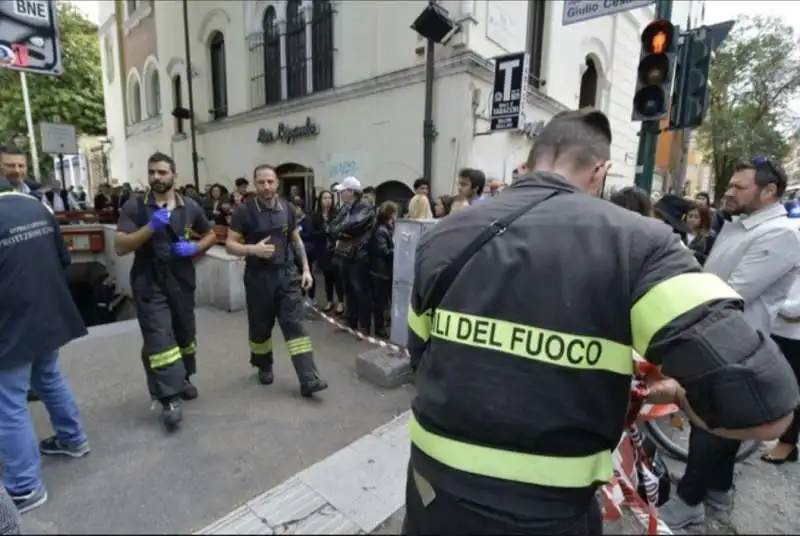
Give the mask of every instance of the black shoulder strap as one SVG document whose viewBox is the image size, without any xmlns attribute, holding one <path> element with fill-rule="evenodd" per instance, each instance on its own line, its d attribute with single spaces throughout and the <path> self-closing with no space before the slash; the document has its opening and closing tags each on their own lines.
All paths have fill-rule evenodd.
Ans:
<svg viewBox="0 0 800 536">
<path fill-rule="evenodd" d="M 250 232 L 255 232 L 258 228 L 258 214 L 259 212 L 257 204 L 259 202 L 255 199 L 250 199 L 245 202 L 246 209 L 248 214 L 248 224 Z"/>
<path fill-rule="evenodd" d="M 494 238 L 504 233 L 511 224 L 538 205 L 550 199 L 563 192 L 563 190 L 555 190 L 542 198 L 536 199 L 501 219 L 493 222 L 488 226 L 471 242 L 461 252 L 441 273 L 435 283 L 428 308 L 433 309 L 439 305 L 452 284 L 468 261 L 490 241 Z"/>
<path fill-rule="evenodd" d="M 145 199 L 146 195 L 140 195 L 136 196 L 137 208 L 137 214 L 138 220 L 137 224 L 140 228 L 148 224 L 149 218 L 147 215 Z"/>
</svg>

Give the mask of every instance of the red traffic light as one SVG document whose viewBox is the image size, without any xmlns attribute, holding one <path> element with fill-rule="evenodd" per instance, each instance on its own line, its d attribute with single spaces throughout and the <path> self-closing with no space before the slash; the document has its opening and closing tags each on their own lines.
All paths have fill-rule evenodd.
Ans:
<svg viewBox="0 0 800 536">
<path fill-rule="evenodd" d="M 665 54 L 673 48 L 673 41 L 675 33 L 675 29 L 673 25 L 670 21 L 663 19 L 652 21 L 644 30 L 641 36 L 642 46 L 645 51 L 652 54 Z"/>
</svg>

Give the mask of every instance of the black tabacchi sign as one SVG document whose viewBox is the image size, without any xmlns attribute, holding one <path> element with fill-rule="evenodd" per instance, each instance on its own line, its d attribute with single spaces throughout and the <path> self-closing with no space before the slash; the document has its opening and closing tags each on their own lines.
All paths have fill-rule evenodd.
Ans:
<svg viewBox="0 0 800 536">
<path fill-rule="evenodd" d="M 494 58 L 494 79 L 492 91 L 490 122 L 490 131 L 516 130 L 521 126 L 526 100 L 529 74 L 529 55 L 523 51 Z"/>
<path fill-rule="evenodd" d="M 63 70 L 62 66 L 56 4 L 56 0 L 0 0 L 0 68 L 4 68 L 36 74 L 60 75 Z"/>
<path fill-rule="evenodd" d="M 298 139 L 308 137 L 314 137 L 318 135 L 320 131 L 319 127 L 309 116 L 303 125 L 293 126 L 282 122 L 278 124 L 277 132 L 267 129 L 261 128 L 258 132 L 257 139 L 258 143 L 265 144 L 269 144 L 279 141 L 283 141 L 288 144 L 294 143 Z"/>
</svg>

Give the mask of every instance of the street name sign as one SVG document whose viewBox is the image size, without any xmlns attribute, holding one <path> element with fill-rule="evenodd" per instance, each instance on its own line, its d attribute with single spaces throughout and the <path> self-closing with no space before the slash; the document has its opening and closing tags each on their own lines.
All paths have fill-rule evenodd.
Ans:
<svg viewBox="0 0 800 536">
<path fill-rule="evenodd" d="M 644 7 L 654 3 L 654 0 L 564 0 L 563 10 L 562 25 L 564 26 L 598 18 L 622 12 Z"/>
</svg>

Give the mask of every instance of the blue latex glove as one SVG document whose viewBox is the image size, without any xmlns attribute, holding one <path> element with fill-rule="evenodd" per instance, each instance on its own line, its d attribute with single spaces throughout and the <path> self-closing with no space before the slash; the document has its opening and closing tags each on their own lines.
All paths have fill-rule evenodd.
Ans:
<svg viewBox="0 0 800 536">
<path fill-rule="evenodd" d="M 170 216 L 169 211 L 163 208 L 153 212 L 147 225 L 154 231 L 162 228 L 169 224 Z"/>
<path fill-rule="evenodd" d="M 180 240 L 180 241 L 173 243 L 171 247 L 173 254 L 180 258 L 190 257 L 194 256 L 198 250 L 197 244 L 195 242 L 191 242 L 184 240 Z"/>
</svg>

